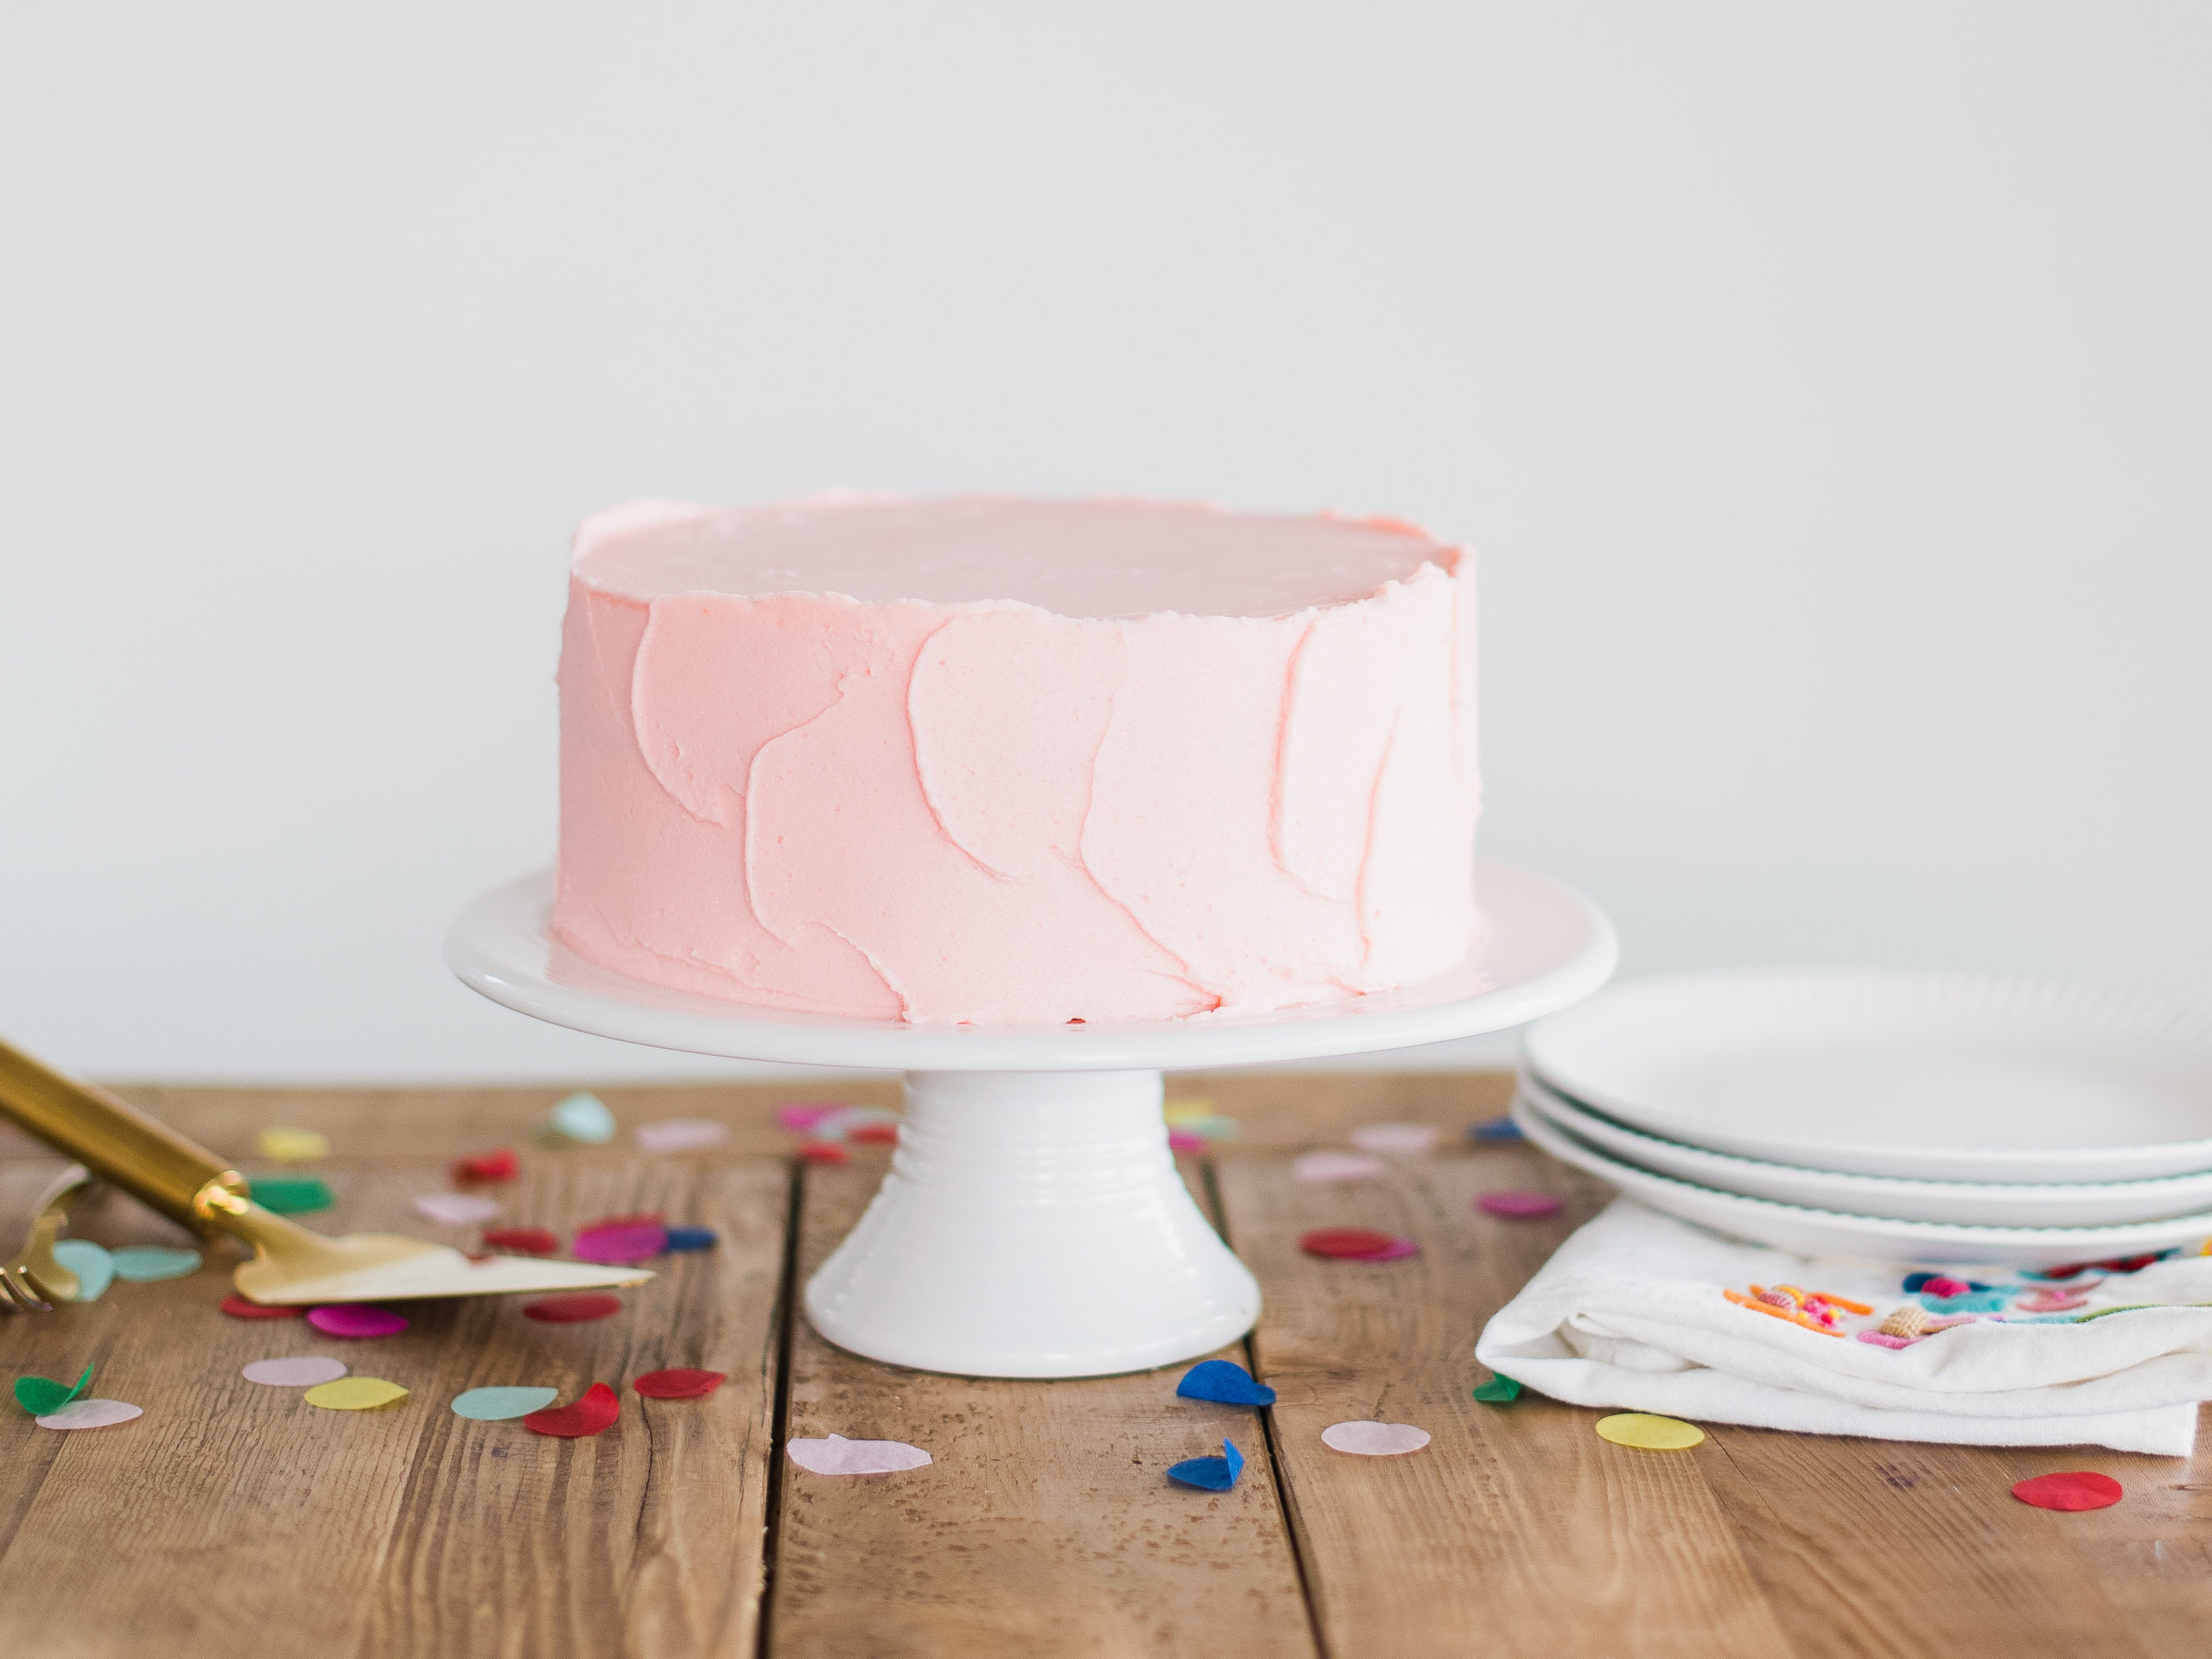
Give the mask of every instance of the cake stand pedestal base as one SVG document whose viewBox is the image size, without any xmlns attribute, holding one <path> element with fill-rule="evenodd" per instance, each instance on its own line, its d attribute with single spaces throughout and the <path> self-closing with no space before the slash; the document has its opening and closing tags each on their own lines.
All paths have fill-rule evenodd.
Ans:
<svg viewBox="0 0 2212 1659">
<path fill-rule="evenodd" d="M 1262 1297 L 1255 1280 L 1218 1237 L 1185 1188 L 1168 1147 L 1159 1071 L 908 1071 L 906 1116 L 891 1171 L 860 1223 L 806 1286 L 807 1318 L 829 1341 L 867 1357 L 927 1370 L 1020 1378 L 1076 1377 L 1144 1370 L 1204 1356 L 1245 1335 L 1256 1319 Z"/>
</svg>

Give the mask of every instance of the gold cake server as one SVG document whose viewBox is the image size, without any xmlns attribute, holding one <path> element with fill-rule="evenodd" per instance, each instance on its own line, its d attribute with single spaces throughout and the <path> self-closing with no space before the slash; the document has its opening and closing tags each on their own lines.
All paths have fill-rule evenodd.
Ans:
<svg viewBox="0 0 2212 1659">
<path fill-rule="evenodd" d="M 207 1151 L 152 1117 L 104 1092 L 73 1081 L 0 1040 L 0 1114 L 162 1214 L 203 1236 L 228 1235 L 251 1245 L 256 1257 L 237 1268 L 233 1282 L 245 1298 L 265 1304 L 297 1305 L 555 1291 L 632 1286 L 653 1277 L 648 1270 L 500 1255 L 480 1261 L 435 1243 L 395 1235 L 359 1234 L 334 1238 L 314 1232 L 252 1202 L 247 1179 Z"/>
</svg>

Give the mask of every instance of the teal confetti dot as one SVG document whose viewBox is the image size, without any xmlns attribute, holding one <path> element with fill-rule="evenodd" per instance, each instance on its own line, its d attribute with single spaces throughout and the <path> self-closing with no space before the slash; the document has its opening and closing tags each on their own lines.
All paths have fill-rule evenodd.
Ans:
<svg viewBox="0 0 2212 1659">
<path fill-rule="evenodd" d="M 550 1405 L 558 1395 L 558 1389 L 546 1387 L 493 1386 L 472 1389 L 456 1396 L 451 1404 L 454 1414 L 473 1421 L 499 1421 L 519 1418 Z"/>
<path fill-rule="evenodd" d="M 612 1139 L 617 1129 L 613 1113 L 599 1097 L 588 1092 L 579 1092 L 564 1098 L 553 1108 L 547 1122 L 553 1132 L 567 1139 L 584 1144 L 601 1144 Z"/>
<path fill-rule="evenodd" d="M 75 1274 L 78 1281 L 77 1303 L 82 1304 L 97 1300 L 109 1287 L 116 1275 L 116 1268 L 108 1250 L 90 1240 L 67 1239 L 57 1242 L 52 1249 L 58 1262 Z"/>
<path fill-rule="evenodd" d="M 147 1246 L 130 1246 L 110 1252 L 114 1275 L 133 1282 L 163 1281 L 185 1276 L 199 1270 L 203 1258 L 198 1251 Z"/>
</svg>

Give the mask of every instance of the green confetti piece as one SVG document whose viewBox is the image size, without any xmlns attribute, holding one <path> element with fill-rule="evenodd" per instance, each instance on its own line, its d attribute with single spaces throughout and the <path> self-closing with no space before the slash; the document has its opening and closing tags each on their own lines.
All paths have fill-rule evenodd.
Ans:
<svg viewBox="0 0 2212 1659">
<path fill-rule="evenodd" d="M 183 1277 L 198 1270 L 203 1260 L 197 1251 L 148 1246 L 132 1246 L 110 1252 L 114 1275 L 132 1282 L 144 1282 Z"/>
<path fill-rule="evenodd" d="M 498 1421 L 520 1418 L 552 1404 L 559 1391 L 550 1387 L 488 1386 L 468 1389 L 454 1399 L 451 1408 L 455 1414 L 474 1421 Z"/>
<path fill-rule="evenodd" d="M 55 1243 L 52 1251 L 58 1263 L 75 1274 L 78 1281 L 77 1304 L 94 1302 L 106 1291 L 115 1277 L 115 1268 L 108 1250 L 90 1240 L 66 1239 Z"/>
<path fill-rule="evenodd" d="M 617 1128 L 611 1110 L 595 1095 L 580 1091 L 563 1099 L 552 1109 L 546 1124 L 552 1133 L 568 1140 L 586 1144 L 601 1144 L 612 1139 Z"/>
<path fill-rule="evenodd" d="M 14 1386 L 15 1397 L 21 1407 L 35 1417 L 50 1414 L 79 1396 L 90 1384 L 94 1368 L 89 1363 L 74 1385 L 69 1386 L 44 1377 L 28 1376 L 18 1378 Z"/>
<path fill-rule="evenodd" d="M 1522 1385 L 1516 1379 L 1494 1372 L 1491 1377 L 1474 1389 L 1471 1395 L 1475 1400 L 1490 1403 L 1506 1403 L 1516 1400 L 1522 1391 Z"/>
<path fill-rule="evenodd" d="M 332 1209 L 335 1200 L 327 1183 L 321 1176 L 260 1176 L 251 1180 L 251 1196 L 253 1200 L 275 1214 L 286 1215 L 311 1213 Z"/>
</svg>

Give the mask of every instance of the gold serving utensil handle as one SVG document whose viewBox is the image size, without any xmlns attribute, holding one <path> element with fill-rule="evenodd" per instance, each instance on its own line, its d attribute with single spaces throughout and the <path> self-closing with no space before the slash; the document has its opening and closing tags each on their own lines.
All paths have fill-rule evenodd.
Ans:
<svg viewBox="0 0 2212 1659">
<path fill-rule="evenodd" d="M 162 1214 L 205 1236 L 233 1230 L 217 1212 L 246 1198 L 250 1191 L 246 1179 L 204 1148 L 106 1092 L 74 1081 L 0 1040 L 0 1114 Z"/>
</svg>

